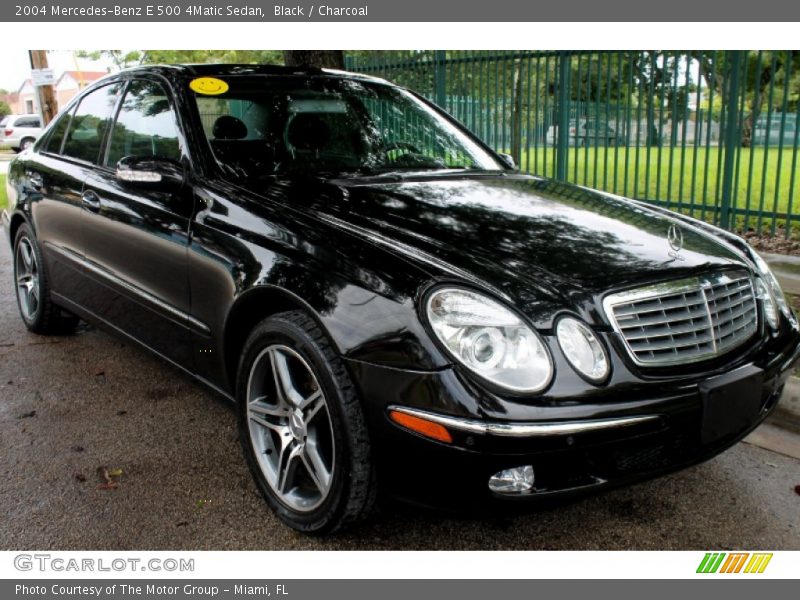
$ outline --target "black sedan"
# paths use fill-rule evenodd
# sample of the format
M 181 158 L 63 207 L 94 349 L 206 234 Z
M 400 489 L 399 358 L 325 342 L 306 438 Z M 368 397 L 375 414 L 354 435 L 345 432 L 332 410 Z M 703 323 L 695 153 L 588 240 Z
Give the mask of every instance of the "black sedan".
M 370 514 L 378 487 L 412 501 L 505 509 L 508 503 L 600 489 L 695 464 L 733 445 L 761 422 L 776 404 L 800 348 L 797 322 L 769 268 L 740 238 L 706 224 L 638 202 L 516 172 L 509 158 L 496 154 L 442 111 L 415 94 L 380 80 L 341 72 L 261 66 L 208 66 L 141 67 L 108 77 L 84 91 L 64 109 L 34 146 L 12 162 L 8 179 L 9 207 L 1 216 L 14 252 L 14 274 L 20 313 L 29 330 L 43 335 L 71 330 L 82 317 L 137 342 L 235 402 L 245 457 L 268 503 L 286 524 L 306 532 L 329 532 Z

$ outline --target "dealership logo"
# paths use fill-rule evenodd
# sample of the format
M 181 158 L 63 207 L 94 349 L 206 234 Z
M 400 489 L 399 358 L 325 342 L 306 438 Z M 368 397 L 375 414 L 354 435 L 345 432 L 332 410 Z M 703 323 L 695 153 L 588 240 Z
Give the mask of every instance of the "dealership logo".
M 741 573 L 763 573 L 771 560 L 773 555 L 772 553 L 743 553 L 736 552 L 732 553 L 706 553 L 704 557 L 697 568 L 696 572 L 705 574 L 712 573 L 726 574 Z

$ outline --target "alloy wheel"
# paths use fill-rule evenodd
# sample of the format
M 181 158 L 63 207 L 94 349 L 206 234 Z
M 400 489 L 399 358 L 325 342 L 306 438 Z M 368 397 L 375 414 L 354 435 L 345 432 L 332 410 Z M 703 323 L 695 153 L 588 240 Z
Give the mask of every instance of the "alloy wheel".
M 249 374 L 247 392 L 247 418 L 250 437 L 259 466 L 274 495 L 290 509 L 300 512 L 309 512 L 321 505 L 330 492 L 335 464 L 335 451 L 332 422 L 325 396 L 313 371 L 305 359 L 287 345 L 269 345 L 254 360 Z
M 17 245 L 15 258 L 17 293 L 21 311 L 26 321 L 32 321 L 38 311 L 41 300 L 41 294 L 38 263 L 30 238 L 22 237 Z

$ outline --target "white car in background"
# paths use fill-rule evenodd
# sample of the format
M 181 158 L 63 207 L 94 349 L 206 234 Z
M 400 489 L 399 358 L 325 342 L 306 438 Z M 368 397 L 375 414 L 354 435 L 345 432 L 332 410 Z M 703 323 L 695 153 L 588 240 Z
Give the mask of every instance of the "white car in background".
M 42 123 L 39 115 L 31 114 L 26 115 L 9 115 L 3 118 L 0 122 L 0 145 L 9 146 L 15 151 L 19 152 L 28 148 L 36 141 L 41 134 L 42 130 Z

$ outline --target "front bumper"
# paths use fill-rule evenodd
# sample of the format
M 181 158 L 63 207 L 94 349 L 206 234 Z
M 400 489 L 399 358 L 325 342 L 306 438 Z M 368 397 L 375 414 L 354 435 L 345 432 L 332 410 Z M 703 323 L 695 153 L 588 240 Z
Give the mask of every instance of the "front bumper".
M 800 354 L 800 339 L 795 332 L 777 352 L 761 352 L 747 362 L 733 366 L 730 372 L 759 372 L 758 410 L 746 422 L 710 439 L 704 428 L 704 394 L 702 377 L 691 381 L 649 382 L 650 394 L 610 388 L 600 401 L 546 399 L 537 404 L 522 405 L 521 401 L 503 400 L 482 393 L 450 367 L 436 372 L 414 372 L 350 360 L 350 367 L 364 400 L 381 487 L 392 495 L 415 503 L 475 509 L 502 500 L 532 500 L 575 494 L 649 478 L 707 460 L 741 440 L 770 414 L 777 404 L 791 369 Z M 501 470 L 528 465 L 534 466 L 535 482 L 532 491 L 510 495 L 493 493 L 487 485 L 490 477 Z M 401 427 L 390 420 L 387 413 L 394 408 L 443 424 L 452 435 L 452 443 L 436 442 Z M 514 418 L 502 419 L 497 416 L 506 414 Z

